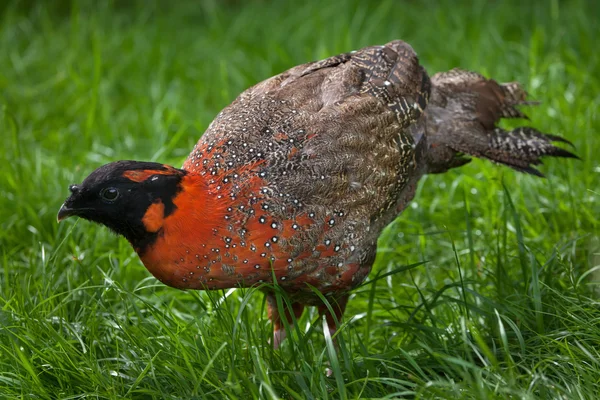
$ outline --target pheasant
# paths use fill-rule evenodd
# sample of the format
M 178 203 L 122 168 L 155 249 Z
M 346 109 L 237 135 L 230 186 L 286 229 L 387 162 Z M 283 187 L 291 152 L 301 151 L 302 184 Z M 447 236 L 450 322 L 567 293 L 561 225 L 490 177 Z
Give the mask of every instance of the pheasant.
M 382 46 L 373 46 L 295 67 L 251 87 L 217 115 L 180 169 L 155 162 L 116 161 L 97 168 L 81 184 L 69 186 L 71 193 L 58 212 L 58 221 L 73 215 L 104 225 L 128 239 L 147 269 L 164 284 L 181 289 L 217 289 L 258 286 L 264 288 L 274 332 L 273 344 L 276 348 L 285 337 L 283 318 L 299 317 L 305 306 L 317 306 L 333 334 L 344 312 L 349 292 L 366 278 L 375 260 L 377 238 L 383 229 L 401 213 L 414 196 L 416 184 L 425 173 L 441 173 L 469 162 L 468 155 L 487 159 L 526 173 L 543 176 L 534 166 L 541 163 L 541 156 L 576 157 L 573 153 L 552 144 L 568 140 L 527 127 L 506 131 L 496 125 L 501 118 L 526 118 L 516 106 L 527 104 L 526 93 L 517 82 L 501 84 L 476 73 L 457 69 L 428 76 L 410 45 L 398 40 Z M 292 306 L 281 316 L 270 284 L 276 284 L 290 296 Z M 316 290 L 332 305 L 328 309 Z

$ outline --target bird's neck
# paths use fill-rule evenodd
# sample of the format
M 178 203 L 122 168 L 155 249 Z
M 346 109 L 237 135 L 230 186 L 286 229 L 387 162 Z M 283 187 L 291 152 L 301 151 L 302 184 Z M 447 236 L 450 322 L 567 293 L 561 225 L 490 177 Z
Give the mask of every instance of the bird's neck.
M 169 215 L 165 217 L 159 204 L 148 209 L 143 219 L 144 224 L 149 232 L 155 235 L 154 240 L 143 247 L 139 247 L 132 243 L 144 264 L 151 273 L 164 283 L 174 287 L 185 288 L 190 287 L 185 276 L 195 273 L 199 276 L 199 265 L 210 256 L 215 257 L 214 250 L 223 248 L 223 233 L 229 224 L 227 220 L 229 204 L 231 200 L 221 189 L 218 185 L 213 185 L 203 175 L 190 173 L 183 177 L 180 183 L 180 190 L 171 200 L 176 209 Z

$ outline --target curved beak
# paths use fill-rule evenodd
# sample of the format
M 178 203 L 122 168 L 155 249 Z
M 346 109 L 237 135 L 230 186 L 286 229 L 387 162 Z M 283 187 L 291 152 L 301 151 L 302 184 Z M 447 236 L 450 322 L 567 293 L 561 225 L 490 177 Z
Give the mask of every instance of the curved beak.
M 74 197 L 78 194 L 80 190 L 80 186 L 72 184 L 73 185 L 69 185 L 69 191 L 71 192 L 71 196 L 67 198 L 60 208 L 57 215 L 57 222 L 61 223 L 60 222 L 65 219 L 69 217 L 77 214 L 77 209 L 68 206 L 73 204 Z
M 60 208 L 57 215 L 57 221 L 60 222 L 65 219 L 73 215 L 75 215 L 76 210 L 68 207 L 64 203 Z

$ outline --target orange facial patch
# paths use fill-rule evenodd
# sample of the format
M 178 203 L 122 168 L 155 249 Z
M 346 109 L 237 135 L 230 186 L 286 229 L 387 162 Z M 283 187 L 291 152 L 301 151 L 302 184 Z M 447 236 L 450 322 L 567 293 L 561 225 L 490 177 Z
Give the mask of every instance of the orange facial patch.
M 134 182 L 142 182 L 154 175 L 173 175 L 172 167 L 164 166 L 168 168 L 165 170 L 133 170 L 127 171 L 123 173 L 123 177 L 124 177 Z
M 159 199 L 158 202 L 151 204 L 142 218 L 142 222 L 148 232 L 156 232 L 163 226 L 164 218 L 164 204 Z

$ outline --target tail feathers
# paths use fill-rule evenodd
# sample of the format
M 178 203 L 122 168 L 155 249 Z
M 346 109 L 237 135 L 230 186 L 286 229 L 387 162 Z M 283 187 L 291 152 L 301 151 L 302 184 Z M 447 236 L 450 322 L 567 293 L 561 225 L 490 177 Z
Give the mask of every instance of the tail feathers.
M 527 93 L 518 82 L 512 82 L 499 85 L 504 96 L 504 98 L 500 106 L 500 118 L 516 118 L 529 119 L 526 114 L 525 114 L 515 106 L 537 104 L 534 102 L 530 102 L 526 101 Z
M 488 79 L 477 73 L 456 68 L 447 72 L 439 73 L 432 77 L 432 83 L 437 86 L 438 90 L 445 94 L 452 94 L 471 98 L 477 119 L 488 129 L 493 129 L 496 123 L 502 118 L 529 118 L 516 106 L 532 104 L 526 101 L 527 93 L 519 82 L 513 82 L 501 84 L 492 79 Z
M 458 69 L 453 70 L 432 76 L 432 91 L 430 103 L 427 108 L 426 133 L 429 146 L 429 162 L 430 172 L 439 173 L 466 163 L 463 154 L 483 158 L 506 165 L 516 170 L 538 176 L 544 175 L 532 166 L 541 164 L 541 157 L 548 156 L 571 158 L 578 158 L 575 154 L 554 145 L 553 142 L 571 143 L 563 137 L 542 133 L 531 127 L 520 127 L 510 131 L 496 127 L 501 118 L 528 118 L 516 107 L 536 103 L 527 101 L 527 93 L 518 82 L 500 84 L 477 73 Z
M 542 164 L 541 157 L 546 156 L 550 156 L 568 158 L 577 158 L 579 157 L 569 151 L 554 145 L 555 141 L 571 144 L 569 141 L 559 136 L 544 134 L 531 127 L 520 127 L 510 131 L 506 131 L 500 128 L 496 128 L 490 135 L 489 146 L 484 149 L 482 156 L 495 162 L 506 165 L 516 170 L 538 176 L 543 177 L 542 173 L 532 166 Z

